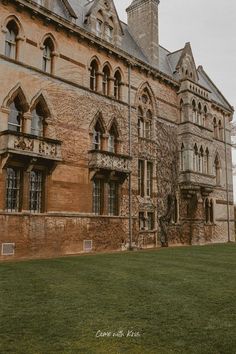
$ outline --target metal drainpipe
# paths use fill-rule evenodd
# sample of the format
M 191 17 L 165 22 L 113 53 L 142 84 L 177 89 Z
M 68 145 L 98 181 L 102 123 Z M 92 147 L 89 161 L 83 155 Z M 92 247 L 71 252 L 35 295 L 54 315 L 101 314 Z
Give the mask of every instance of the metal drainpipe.
M 131 117 L 131 65 L 129 62 L 128 71 L 128 114 L 129 134 L 129 157 L 132 157 L 132 136 Z M 129 177 L 129 250 L 132 250 L 132 173 L 130 170 Z
M 231 240 L 230 235 L 230 219 L 229 202 L 229 193 L 228 176 L 228 168 L 227 153 L 227 149 L 226 132 L 226 118 L 224 115 L 224 132 L 225 150 L 225 168 L 226 180 L 226 184 L 227 202 L 227 215 L 228 233 L 228 242 L 232 241 Z

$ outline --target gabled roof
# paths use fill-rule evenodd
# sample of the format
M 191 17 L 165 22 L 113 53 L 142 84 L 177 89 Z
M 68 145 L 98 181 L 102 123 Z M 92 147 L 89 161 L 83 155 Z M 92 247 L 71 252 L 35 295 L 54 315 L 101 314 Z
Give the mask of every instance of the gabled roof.
M 211 99 L 217 103 L 231 111 L 233 110 L 233 108 L 227 100 L 213 82 L 209 77 L 204 70 L 202 66 L 199 66 L 197 70 L 199 75 L 199 84 L 208 89 L 211 93 Z

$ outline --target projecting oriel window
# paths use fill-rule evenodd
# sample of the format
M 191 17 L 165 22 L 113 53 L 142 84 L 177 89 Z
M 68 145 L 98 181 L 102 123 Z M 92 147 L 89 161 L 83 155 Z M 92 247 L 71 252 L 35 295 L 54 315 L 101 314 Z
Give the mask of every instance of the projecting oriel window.
M 15 168 L 7 168 L 6 173 L 6 210 L 10 212 L 18 212 L 20 208 L 20 198 L 21 178 L 21 173 L 19 169 Z
M 29 198 L 30 200 L 30 204 L 29 208 L 31 212 L 38 213 L 42 212 L 42 199 L 43 179 L 43 173 L 40 171 L 31 171 L 30 176 L 30 194 Z

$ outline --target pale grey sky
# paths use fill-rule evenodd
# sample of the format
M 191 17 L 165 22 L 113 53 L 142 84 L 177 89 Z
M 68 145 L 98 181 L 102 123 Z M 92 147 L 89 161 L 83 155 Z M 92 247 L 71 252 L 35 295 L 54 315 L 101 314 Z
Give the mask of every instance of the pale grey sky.
M 222 92 L 229 102 L 236 108 L 236 16 L 236 0 L 230 0 L 222 1 L 218 0 L 160 0 L 159 9 L 159 24 L 160 44 L 169 50 L 174 51 L 183 47 L 186 42 L 190 41 L 197 66 L 202 65 L 204 69 L 213 81 Z M 127 23 L 125 10 L 131 2 L 131 0 L 114 0 L 120 19 Z

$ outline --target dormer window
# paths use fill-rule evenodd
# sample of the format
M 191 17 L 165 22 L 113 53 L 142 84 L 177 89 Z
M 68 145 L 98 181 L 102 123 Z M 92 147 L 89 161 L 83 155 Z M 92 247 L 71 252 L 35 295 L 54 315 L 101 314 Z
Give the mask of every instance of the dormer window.
M 96 24 L 96 35 L 100 37 L 101 37 L 102 33 L 102 29 L 103 23 L 101 20 L 97 19 Z
M 110 42 L 112 42 L 113 36 L 113 29 L 112 27 L 108 25 L 107 27 L 106 25 L 105 31 L 107 40 Z

